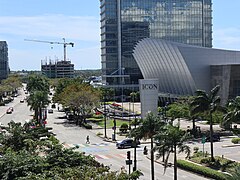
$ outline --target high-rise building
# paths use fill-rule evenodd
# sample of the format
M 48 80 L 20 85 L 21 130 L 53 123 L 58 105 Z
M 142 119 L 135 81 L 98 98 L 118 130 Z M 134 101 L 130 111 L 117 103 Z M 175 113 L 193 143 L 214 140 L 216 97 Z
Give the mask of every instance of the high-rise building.
M 0 41 L 0 80 L 5 79 L 8 77 L 9 71 L 8 55 L 8 46 L 6 41 Z
M 183 43 L 193 45 L 207 47 L 212 47 L 212 4 L 211 0 L 100 0 L 101 16 L 101 51 L 102 73 L 103 83 L 110 87 L 138 88 L 138 79 L 142 78 L 141 72 L 136 62 L 133 57 L 133 50 L 138 41 L 146 37 L 155 38 L 160 38 L 165 40 Z

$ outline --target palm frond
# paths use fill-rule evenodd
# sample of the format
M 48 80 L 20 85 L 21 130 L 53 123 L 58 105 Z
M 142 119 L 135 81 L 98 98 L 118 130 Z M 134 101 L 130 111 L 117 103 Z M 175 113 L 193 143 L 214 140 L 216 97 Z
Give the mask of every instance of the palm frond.
M 216 85 L 215 87 L 211 89 L 211 97 L 213 97 L 217 96 L 218 93 L 220 89 L 220 85 Z

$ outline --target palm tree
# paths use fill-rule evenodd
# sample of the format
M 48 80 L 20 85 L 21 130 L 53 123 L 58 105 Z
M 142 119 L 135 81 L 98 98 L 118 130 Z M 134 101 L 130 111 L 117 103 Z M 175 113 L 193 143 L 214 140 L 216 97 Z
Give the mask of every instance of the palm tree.
M 36 91 L 43 91 L 48 93 L 49 91 L 49 83 L 47 79 L 48 78 L 43 77 L 45 76 L 37 75 L 33 75 L 29 77 L 26 89 L 30 92 L 30 93 Z
M 233 171 L 232 176 L 230 176 L 228 180 L 239 180 L 240 178 L 240 166 L 236 166 L 238 167 L 235 167 L 234 172 Z
M 130 135 L 131 137 L 135 137 L 137 139 L 143 139 L 145 140 L 150 139 L 151 141 L 151 168 L 152 180 L 154 180 L 154 152 L 152 151 L 154 142 L 154 136 L 157 134 L 161 127 L 163 127 L 164 123 L 165 122 L 161 121 L 159 117 L 155 115 L 151 112 L 147 114 L 146 119 L 145 117 L 142 121 L 141 119 L 141 125 L 136 128 L 135 128 L 130 131 Z
M 230 125 L 234 122 L 239 122 L 240 112 L 240 96 L 237 96 L 236 98 L 229 101 L 227 105 L 228 111 L 224 116 L 222 124 L 224 127 L 231 128 Z
M 39 124 L 41 118 L 40 120 L 38 116 L 39 114 L 40 118 L 42 117 L 42 109 L 47 107 L 46 106 L 50 103 L 50 102 L 48 98 L 48 94 L 46 92 L 42 91 L 35 91 L 31 93 L 27 101 L 29 107 L 30 106 L 31 111 L 32 110 L 34 110 L 34 119 L 36 119 Z
M 190 147 L 186 145 L 185 144 L 186 141 L 189 140 L 189 135 L 184 131 L 179 128 L 179 126 L 174 126 L 170 124 L 168 124 L 155 136 L 155 140 L 157 141 L 159 145 L 155 146 L 153 150 L 157 152 L 156 158 L 159 158 L 164 155 L 165 153 L 166 157 L 164 163 L 164 174 L 168 165 L 168 160 L 171 153 L 173 152 L 174 156 L 174 180 L 177 180 L 177 150 L 178 148 L 178 153 L 184 152 L 187 153 L 187 157 L 189 157 L 190 153 Z
M 193 99 L 190 106 L 191 106 L 192 114 L 193 115 L 203 112 L 204 113 L 206 113 L 209 118 L 210 128 L 210 135 L 211 153 L 211 159 L 212 163 L 214 161 L 213 150 L 213 126 L 212 117 L 212 113 L 218 110 L 222 110 L 221 106 L 220 105 L 220 96 L 217 95 L 220 89 L 220 88 L 219 84 L 212 89 L 211 90 L 209 94 L 202 90 L 198 90 L 194 93 L 196 93 L 196 95 Z

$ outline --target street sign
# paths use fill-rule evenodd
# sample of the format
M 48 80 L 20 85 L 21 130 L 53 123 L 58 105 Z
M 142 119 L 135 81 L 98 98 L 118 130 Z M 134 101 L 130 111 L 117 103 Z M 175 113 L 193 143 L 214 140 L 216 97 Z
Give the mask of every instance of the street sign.
M 132 164 L 132 160 L 126 160 L 126 165 L 131 165 Z
M 204 144 L 206 141 L 206 136 L 203 135 L 202 138 L 202 143 Z

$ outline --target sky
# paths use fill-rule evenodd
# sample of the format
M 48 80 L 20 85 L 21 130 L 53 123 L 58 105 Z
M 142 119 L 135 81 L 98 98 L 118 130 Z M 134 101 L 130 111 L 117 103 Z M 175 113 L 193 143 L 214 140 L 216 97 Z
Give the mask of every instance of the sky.
M 77 70 L 92 69 L 101 69 L 100 40 L 100 0 L 12 0 L 0 0 L 0 41 L 7 41 L 9 50 L 9 64 L 11 70 L 41 70 L 41 60 L 45 61 L 50 59 L 54 61 L 63 59 L 63 44 L 55 44 L 26 41 L 24 39 L 36 40 L 63 43 L 63 38 L 68 42 L 73 42 L 75 47 L 67 46 L 67 59 L 71 60 Z M 213 0 L 213 47 L 223 49 L 240 50 L 240 22 L 238 18 L 240 18 L 240 0 Z

